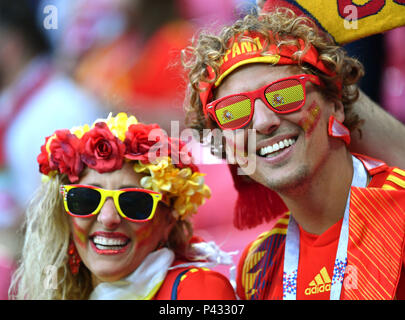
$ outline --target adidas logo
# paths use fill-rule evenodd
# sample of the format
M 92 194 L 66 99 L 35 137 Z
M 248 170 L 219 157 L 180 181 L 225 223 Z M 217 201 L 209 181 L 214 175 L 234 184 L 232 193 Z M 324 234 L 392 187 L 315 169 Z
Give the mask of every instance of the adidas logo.
M 305 295 L 317 294 L 319 293 L 326 292 L 331 290 L 331 280 L 325 267 L 323 267 L 320 271 L 320 273 L 315 276 L 313 280 L 309 283 L 309 287 L 305 289 Z

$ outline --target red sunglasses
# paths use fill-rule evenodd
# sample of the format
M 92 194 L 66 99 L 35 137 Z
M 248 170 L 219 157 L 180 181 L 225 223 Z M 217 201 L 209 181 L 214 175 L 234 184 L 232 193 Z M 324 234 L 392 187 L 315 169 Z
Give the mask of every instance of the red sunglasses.
M 306 98 L 306 92 L 305 87 L 307 80 L 317 85 L 322 85 L 318 76 L 307 74 L 301 74 L 277 80 L 254 91 L 240 93 L 227 96 L 214 101 L 207 104 L 207 110 L 211 117 L 216 121 L 220 128 L 235 130 L 247 125 L 252 119 L 254 112 L 254 104 L 256 99 L 261 99 L 267 107 L 276 113 L 281 114 L 291 113 L 300 109 L 305 104 Z

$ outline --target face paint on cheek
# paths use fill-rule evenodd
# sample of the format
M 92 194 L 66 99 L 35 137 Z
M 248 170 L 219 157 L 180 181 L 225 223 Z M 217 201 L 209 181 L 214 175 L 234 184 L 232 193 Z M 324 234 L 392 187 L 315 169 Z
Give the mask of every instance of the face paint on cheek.
M 137 249 L 145 245 L 149 240 L 152 234 L 152 232 L 154 229 L 154 221 L 156 220 L 152 220 L 150 223 L 146 223 L 145 226 L 143 226 L 134 232 L 136 241 L 136 249 Z
M 86 248 L 86 242 L 87 238 L 85 230 L 84 230 L 76 223 L 75 219 L 72 219 L 73 227 L 73 236 L 76 244 L 80 245 L 82 248 Z
M 316 127 L 319 121 L 321 115 L 321 111 L 320 108 L 316 102 L 315 100 L 305 112 L 302 119 L 299 122 L 299 124 L 303 129 L 307 137 L 310 136 Z

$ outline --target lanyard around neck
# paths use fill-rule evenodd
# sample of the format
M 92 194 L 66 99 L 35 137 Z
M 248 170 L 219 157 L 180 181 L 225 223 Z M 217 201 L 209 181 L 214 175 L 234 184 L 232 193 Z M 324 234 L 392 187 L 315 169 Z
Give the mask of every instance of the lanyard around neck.
M 300 234 L 298 226 L 291 213 L 287 232 L 284 259 L 283 282 L 283 300 L 296 300 L 297 288 L 297 279 L 299 258 L 300 238 Z M 344 275 L 347 263 L 347 250 L 349 231 L 349 215 L 351 191 L 349 189 L 349 194 L 347 200 L 342 224 L 336 256 L 334 266 L 330 295 L 330 300 L 339 300 L 340 298 Z M 353 162 L 353 176 L 351 186 L 358 187 L 367 187 L 367 172 L 360 160 L 352 156 Z

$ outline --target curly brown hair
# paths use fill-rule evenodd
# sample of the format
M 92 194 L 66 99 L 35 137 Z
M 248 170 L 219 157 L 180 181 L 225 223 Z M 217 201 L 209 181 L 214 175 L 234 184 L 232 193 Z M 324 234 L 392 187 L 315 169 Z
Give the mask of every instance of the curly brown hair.
M 325 98 L 340 100 L 344 106 L 345 114 L 344 124 L 352 131 L 359 128 L 362 122 L 353 110 L 353 103 L 358 99 L 359 91 L 356 84 L 364 73 L 362 64 L 357 60 L 348 56 L 343 48 L 335 44 L 330 36 L 320 31 L 313 21 L 306 17 L 298 16 L 292 11 L 286 8 L 280 8 L 270 13 L 263 13 L 259 15 L 249 14 L 235 22 L 230 26 L 224 27 L 217 36 L 203 31 L 192 45 L 182 51 L 183 66 L 188 70 L 188 88 L 184 106 L 187 126 L 197 130 L 201 133 L 204 128 L 211 128 L 215 126 L 211 119 L 207 119 L 204 115 L 199 94 L 201 89 L 199 89 L 200 82 L 215 82 L 218 78 L 220 62 L 233 42 L 229 45 L 230 39 L 238 39 L 245 31 L 261 33 L 268 43 L 273 43 L 279 47 L 286 45 L 294 45 L 299 47 L 299 39 L 303 39 L 305 46 L 304 50 L 298 51 L 292 56 L 304 73 L 314 74 L 321 78 L 325 86 L 320 89 Z M 337 75 L 330 77 L 309 64 L 300 62 L 300 58 L 306 51 L 310 45 L 314 46 L 319 54 L 319 59 L 326 65 L 328 69 Z M 209 81 L 207 67 L 212 67 L 218 76 L 214 79 Z M 269 37 L 269 30 L 279 37 Z M 265 55 L 266 47 L 261 51 Z

